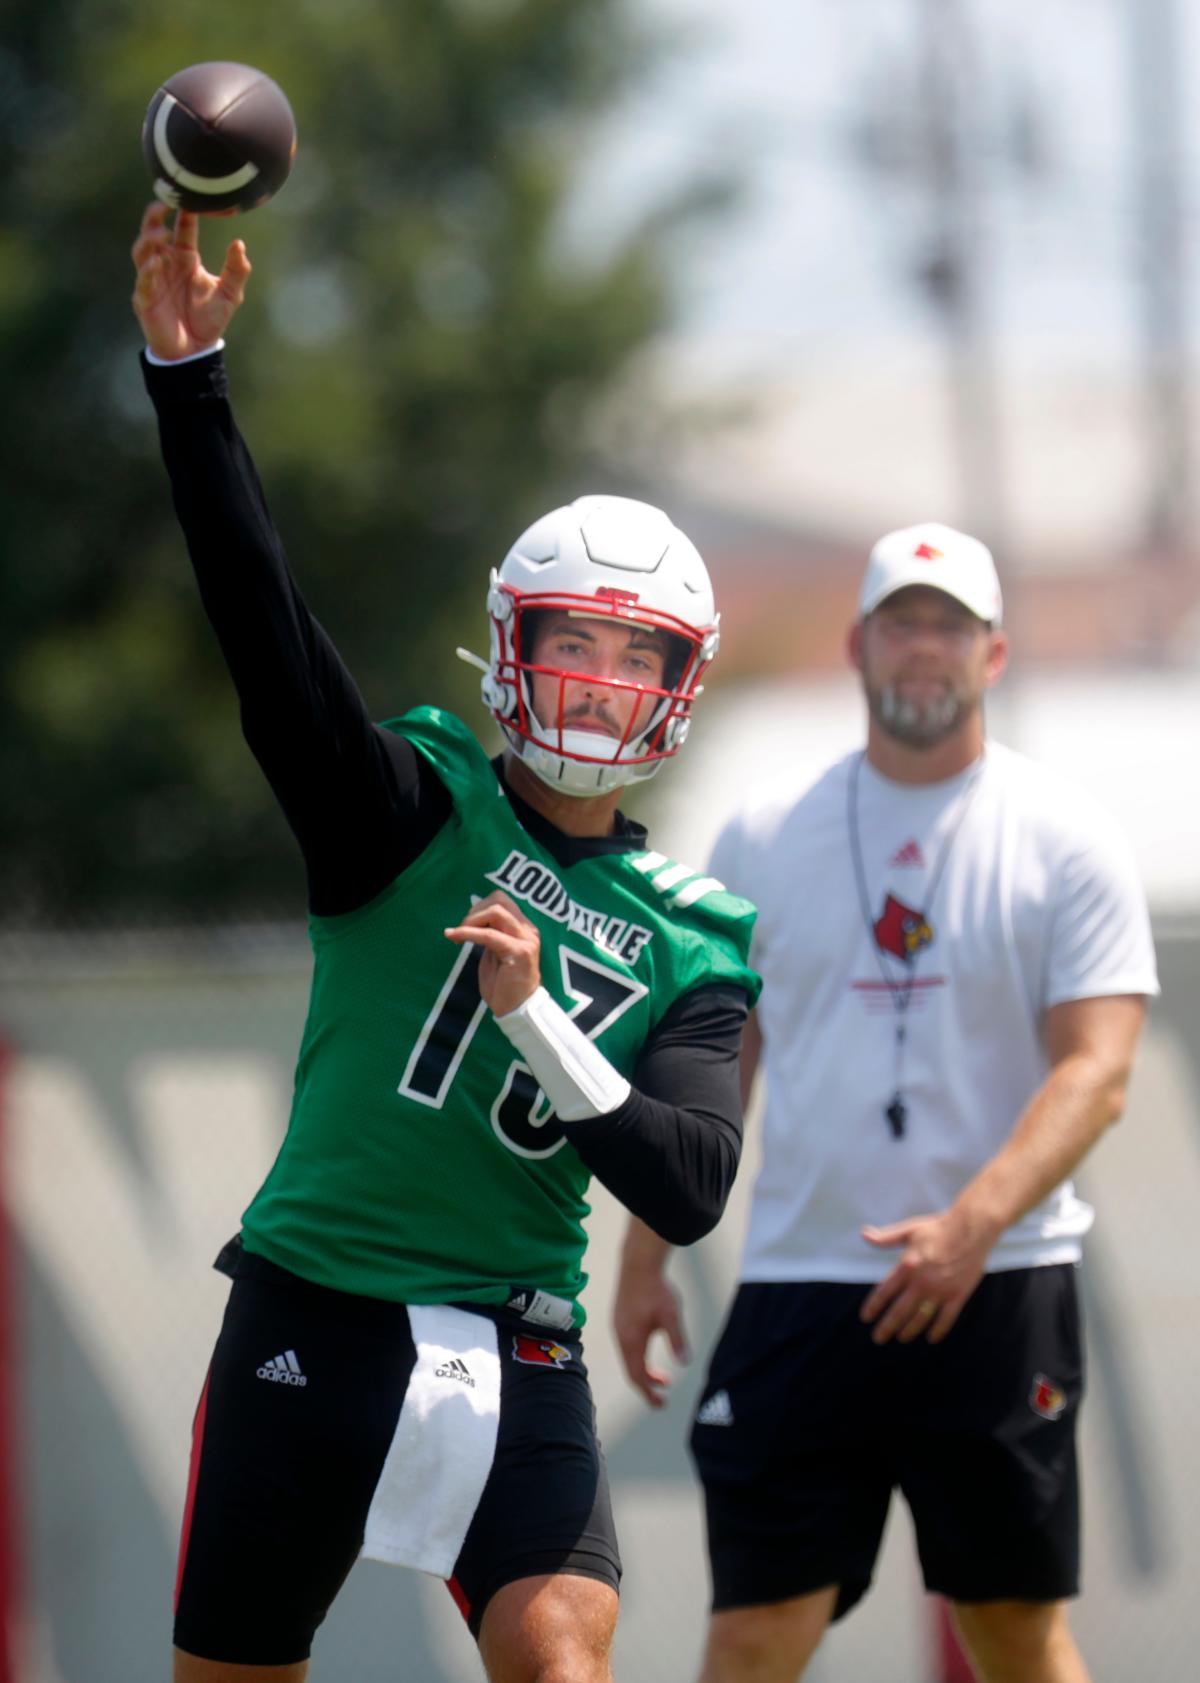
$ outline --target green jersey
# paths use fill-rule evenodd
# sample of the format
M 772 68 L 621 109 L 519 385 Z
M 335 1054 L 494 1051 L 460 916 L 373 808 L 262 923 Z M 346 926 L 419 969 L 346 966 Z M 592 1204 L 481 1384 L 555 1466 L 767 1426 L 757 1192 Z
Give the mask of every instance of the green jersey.
M 759 982 L 746 963 L 754 909 L 714 881 L 648 850 L 597 854 L 563 866 L 523 828 L 483 750 L 467 727 L 446 712 L 423 707 L 388 725 L 428 758 L 452 798 L 451 815 L 430 844 L 378 897 L 352 913 L 309 920 L 315 967 L 288 1131 L 276 1162 L 244 1217 L 245 1246 L 303 1277 L 346 1292 L 404 1302 L 503 1305 L 519 1290 L 536 1289 L 567 1301 L 579 1326 L 589 1173 L 532 1076 L 492 1017 L 478 989 L 479 947 L 449 943 L 443 931 L 460 923 L 474 902 L 500 887 L 540 930 L 542 984 L 628 1079 L 650 1031 L 679 997 L 704 983 L 734 983 L 756 999 Z

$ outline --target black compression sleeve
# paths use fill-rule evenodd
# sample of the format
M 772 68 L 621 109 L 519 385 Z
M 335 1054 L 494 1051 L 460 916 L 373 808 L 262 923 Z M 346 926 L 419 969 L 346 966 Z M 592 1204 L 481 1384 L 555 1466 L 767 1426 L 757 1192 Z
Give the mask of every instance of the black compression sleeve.
M 243 730 L 300 844 L 308 871 L 310 909 L 334 915 L 364 905 L 420 854 L 449 816 L 450 796 L 428 762 L 407 741 L 373 724 L 353 680 L 295 585 L 250 454 L 232 416 L 223 359 L 217 354 L 169 368 L 143 362 L 146 385 L 157 411 L 164 462 L 206 611 L 216 633 L 240 699 Z
M 741 1150 L 742 1118 L 739 1083 L 739 1050 L 750 1001 L 743 989 L 715 983 L 689 992 L 673 1005 L 650 1036 L 641 1054 L 628 1100 L 609 1114 L 565 1125 L 568 1138 L 592 1173 L 636 1216 L 673 1245 L 689 1244 L 704 1236 L 719 1221 L 734 1180 Z

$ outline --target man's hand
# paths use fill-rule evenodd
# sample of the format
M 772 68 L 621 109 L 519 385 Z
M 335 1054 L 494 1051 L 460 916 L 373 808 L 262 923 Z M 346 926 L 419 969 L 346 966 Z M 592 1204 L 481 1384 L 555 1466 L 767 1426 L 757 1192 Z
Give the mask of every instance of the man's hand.
M 482 948 L 479 976 L 480 994 L 495 1016 L 502 1017 L 525 1002 L 540 985 L 540 937 L 536 927 L 503 891 L 496 890 L 476 903 L 460 926 L 443 931 L 449 940 L 458 944 L 471 942 Z
M 865 1322 L 878 1321 L 872 1337 L 880 1344 L 895 1336 L 905 1343 L 925 1333 L 935 1344 L 947 1335 L 982 1276 L 989 1251 L 1009 1227 L 1048 1196 L 1071 1173 L 1107 1127 L 1120 1116 L 1146 1003 L 1141 995 L 1117 995 L 1061 1003 L 1046 1010 L 1042 1031 L 1052 1068 L 1031 1099 L 1005 1145 L 960 1192 L 948 1210 L 877 1228 L 863 1228 L 863 1237 L 874 1246 L 905 1248 L 899 1262 L 866 1298 L 860 1315 Z
M 678 1294 L 666 1276 L 665 1268 L 671 1247 L 643 1223 L 632 1218 L 626 1237 L 612 1313 L 613 1329 L 628 1379 L 654 1409 L 664 1407 L 671 1378 L 666 1372 L 648 1366 L 646 1359 L 651 1338 L 659 1331 L 665 1334 L 677 1363 L 688 1364 L 690 1357 Z
M 859 1314 L 864 1323 L 876 1322 L 872 1341 L 882 1345 L 894 1336 L 904 1344 L 924 1334 L 932 1344 L 939 1342 L 950 1332 L 962 1309 L 982 1278 L 988 1253 L 999 1235 L 989 1226 L 972 1223 L 965 1214 L 953 1207 L 939 1214 L 916 1217 L 881 1228 L 864 1227 L 863 1237 L 876 1247 L 904 1247 L 902 1255 L 890 1273 L 870 1291 Z
M 167 207 L 157 202 L 147 207 L 132 254 L 137 276 L 132 303 L 150 351 L 164 360 L 176 360 L 203 351 L 218 343 L 241 304 L 251 267 L 242 240 L 230 243 L 221 272 L 217 277 L 203 269 L 197 247 L 199 217 L 189 212 L 177 212 L 173 232 L 166 227 Z

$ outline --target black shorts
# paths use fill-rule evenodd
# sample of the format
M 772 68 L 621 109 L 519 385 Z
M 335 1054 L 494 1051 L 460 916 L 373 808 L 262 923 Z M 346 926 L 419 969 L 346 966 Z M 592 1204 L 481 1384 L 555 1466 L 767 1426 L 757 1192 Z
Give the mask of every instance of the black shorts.
M 304 1281 L 258 1257 L 245 1257 L 235 1280 L 197 1416 L 176 1593 L 175 1645 L 198 1657 L 250 1665 L 284 1665 L 307 1659 L 315 1632 L 361 1549 L 366 1516 L 394 1433 L 416 1354 L 406 1307 L 336 1292 Z M 513 1328 L 499 1325 L 500 1410 L 494 1459 L 448 1586 L 475 1635 L 491 1595 L 510 1581 L 550 1573 L 581 1574 L 618 1587 L 620 1570 L 603 1457 L 595 1433 L 594 1409 L 579 1342 L 549 1340 L 532 1328 L 518 1349 Z M 537 1358 L 546 1343 L 561 1363 Z
M 869 1587 L 893 1489 L 899 1488 L 911 1508 L 926 1588 L 962 1602 L 1004 1599 L 1054 1601 L 1078 1593 L 1079 1507 L 1075 1428 L 1085 1380 L 1075 1266 L 1059 1265 L 987 1274 L 944 1342 L 875 1345 L 858 1315 L 870 1287 L 827 1283 L 742 1284 L 711 1362 L 691 1436 L 691 1448 L 705 1491 L 714 1610 L 776 1602 L 837 1584 L 836 1618 L 848 1611 Z

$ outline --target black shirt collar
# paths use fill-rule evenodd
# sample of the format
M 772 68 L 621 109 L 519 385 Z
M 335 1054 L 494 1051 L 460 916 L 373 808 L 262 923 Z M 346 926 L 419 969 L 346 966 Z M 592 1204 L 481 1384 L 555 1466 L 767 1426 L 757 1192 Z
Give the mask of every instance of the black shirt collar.
M 618 810 L 614 815 L 614 830 L 610 835 L 601 837 L 578 837 L 566 834 L 513 790 L 504 773 L 504 755 L 499 755 L 491 763 L 521 826 L 564 867 L 602 855 L 644 851 L 647 846 L 647 831 L 645 826 L 630 819 Z

